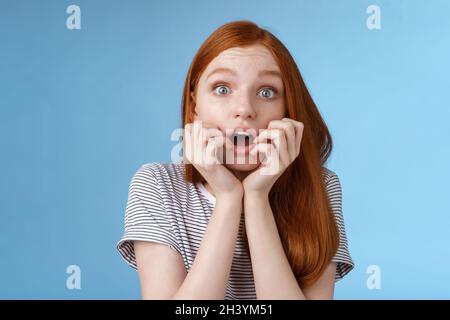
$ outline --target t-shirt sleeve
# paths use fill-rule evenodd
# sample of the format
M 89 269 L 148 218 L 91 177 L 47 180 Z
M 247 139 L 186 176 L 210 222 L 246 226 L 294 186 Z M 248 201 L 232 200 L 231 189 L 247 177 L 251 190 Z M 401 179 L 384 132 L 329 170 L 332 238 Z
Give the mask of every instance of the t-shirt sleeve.
M 336 282 L 341 279 L 351 271 L 354 267 L 354 263 L 349 252 L 347 238 L 345 228 L 344 219 L 342 211 L 342 192 L 341 188 L 340 181 L 336 173 L 331 171 L 326 182 L 326 187 L 331 204 L 332 209 L 338 229 L 339 233 L 339 246 L 337 251 L 335 255 L 332 259 L 332 262 L 337 262 L 336 277 Z
M 124 221 L 124 233 L 117 245 L 117 249 L 126 262 L 135 269 L 137 269 L 135 253 L 133 243 L 134 240 L 148 241 L 166 245 L 182 254 L 174 230 L 174 218 L 165 207 L 160 187 L 158 183 L 157 174 L 157 169 L 154 169 L 152 164 L 145 164 L 133 175 L 129 188 Z

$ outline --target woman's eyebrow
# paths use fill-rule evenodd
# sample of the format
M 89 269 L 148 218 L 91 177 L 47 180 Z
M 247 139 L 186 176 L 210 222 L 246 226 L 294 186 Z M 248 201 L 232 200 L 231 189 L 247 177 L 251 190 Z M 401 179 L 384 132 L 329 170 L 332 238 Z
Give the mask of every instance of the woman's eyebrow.
M 236 75 L 236 72 L 234 70 L 227 68 L 218 68 L 214 69 L 212 72 L 211 71 L 207 77 L 207 79 L 213 75 L 213 74 L 218 73 L 228 73 L 232 75 Z
M 270 76 L 280 77 L 278 78 L 282 79 L 281 73 L 277 70 L 263 70 L 258 73 L 258 75 L 259 77 L 267 75 Z
M 211 71 L 207 77 L 207 79 L 211 77 L 213 74 L 218 73 L 228 73 L 234 76 L 238 73 L 232 69 L 226 68 L 217 68 L 212 71 Z M 281 73 L 277 70 L 262 70 L 258 73 L 258 77 L 265 76 L 272 76 L 279 77 L 281 80 L 282 78 Z

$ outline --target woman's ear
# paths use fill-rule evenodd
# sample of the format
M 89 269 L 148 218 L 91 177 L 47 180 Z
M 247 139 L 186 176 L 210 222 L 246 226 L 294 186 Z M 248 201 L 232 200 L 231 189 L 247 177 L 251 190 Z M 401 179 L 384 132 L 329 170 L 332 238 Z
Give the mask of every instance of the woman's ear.
M 191 91 L 190 93 L 191 97 L 191 109 L 194 115 L 194 119 L 195 118 L 198 116 L 196 108 L 197 107 L 196 100 L 194 92 Z

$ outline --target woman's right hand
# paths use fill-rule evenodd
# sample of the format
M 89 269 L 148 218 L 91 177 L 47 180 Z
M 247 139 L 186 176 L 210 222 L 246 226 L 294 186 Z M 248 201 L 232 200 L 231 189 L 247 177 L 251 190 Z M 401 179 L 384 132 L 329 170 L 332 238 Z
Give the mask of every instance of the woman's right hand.
M 196 168 L 205 179 L 214 192 L 216 198 L 223 196 L 235 196 L 243 198 L 243 185 L 236 176 L 217 159 L 218 152 L 226 146 L 225 152 L 230 152 L 233 145 L 229 139 L 227 144 L 227 138 L 220 130 L 209 124 L 199 121 L 186 124 L 184 130 L 184 153 L 184 158 Z

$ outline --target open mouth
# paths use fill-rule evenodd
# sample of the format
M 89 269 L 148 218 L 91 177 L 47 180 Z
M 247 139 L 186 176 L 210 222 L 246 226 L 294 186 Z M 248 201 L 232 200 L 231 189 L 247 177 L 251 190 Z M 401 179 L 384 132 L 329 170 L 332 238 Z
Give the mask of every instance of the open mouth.
M 248 147 L 253 144 L 254 137 L 251 133 L 245 132 L 236 132 L 231 135 L 231 141 L 233 141 L 234 146 L 237 147 Z
M 252 133 L 248 132 L 234 132 L 234 133 L 230 135 L 230 141 L 233 142 L 233 151 L 234 155 L 241 157 L 242 156 L 247 156 L 253 148 L 255 145 L 253 141 L 255 137 Z

